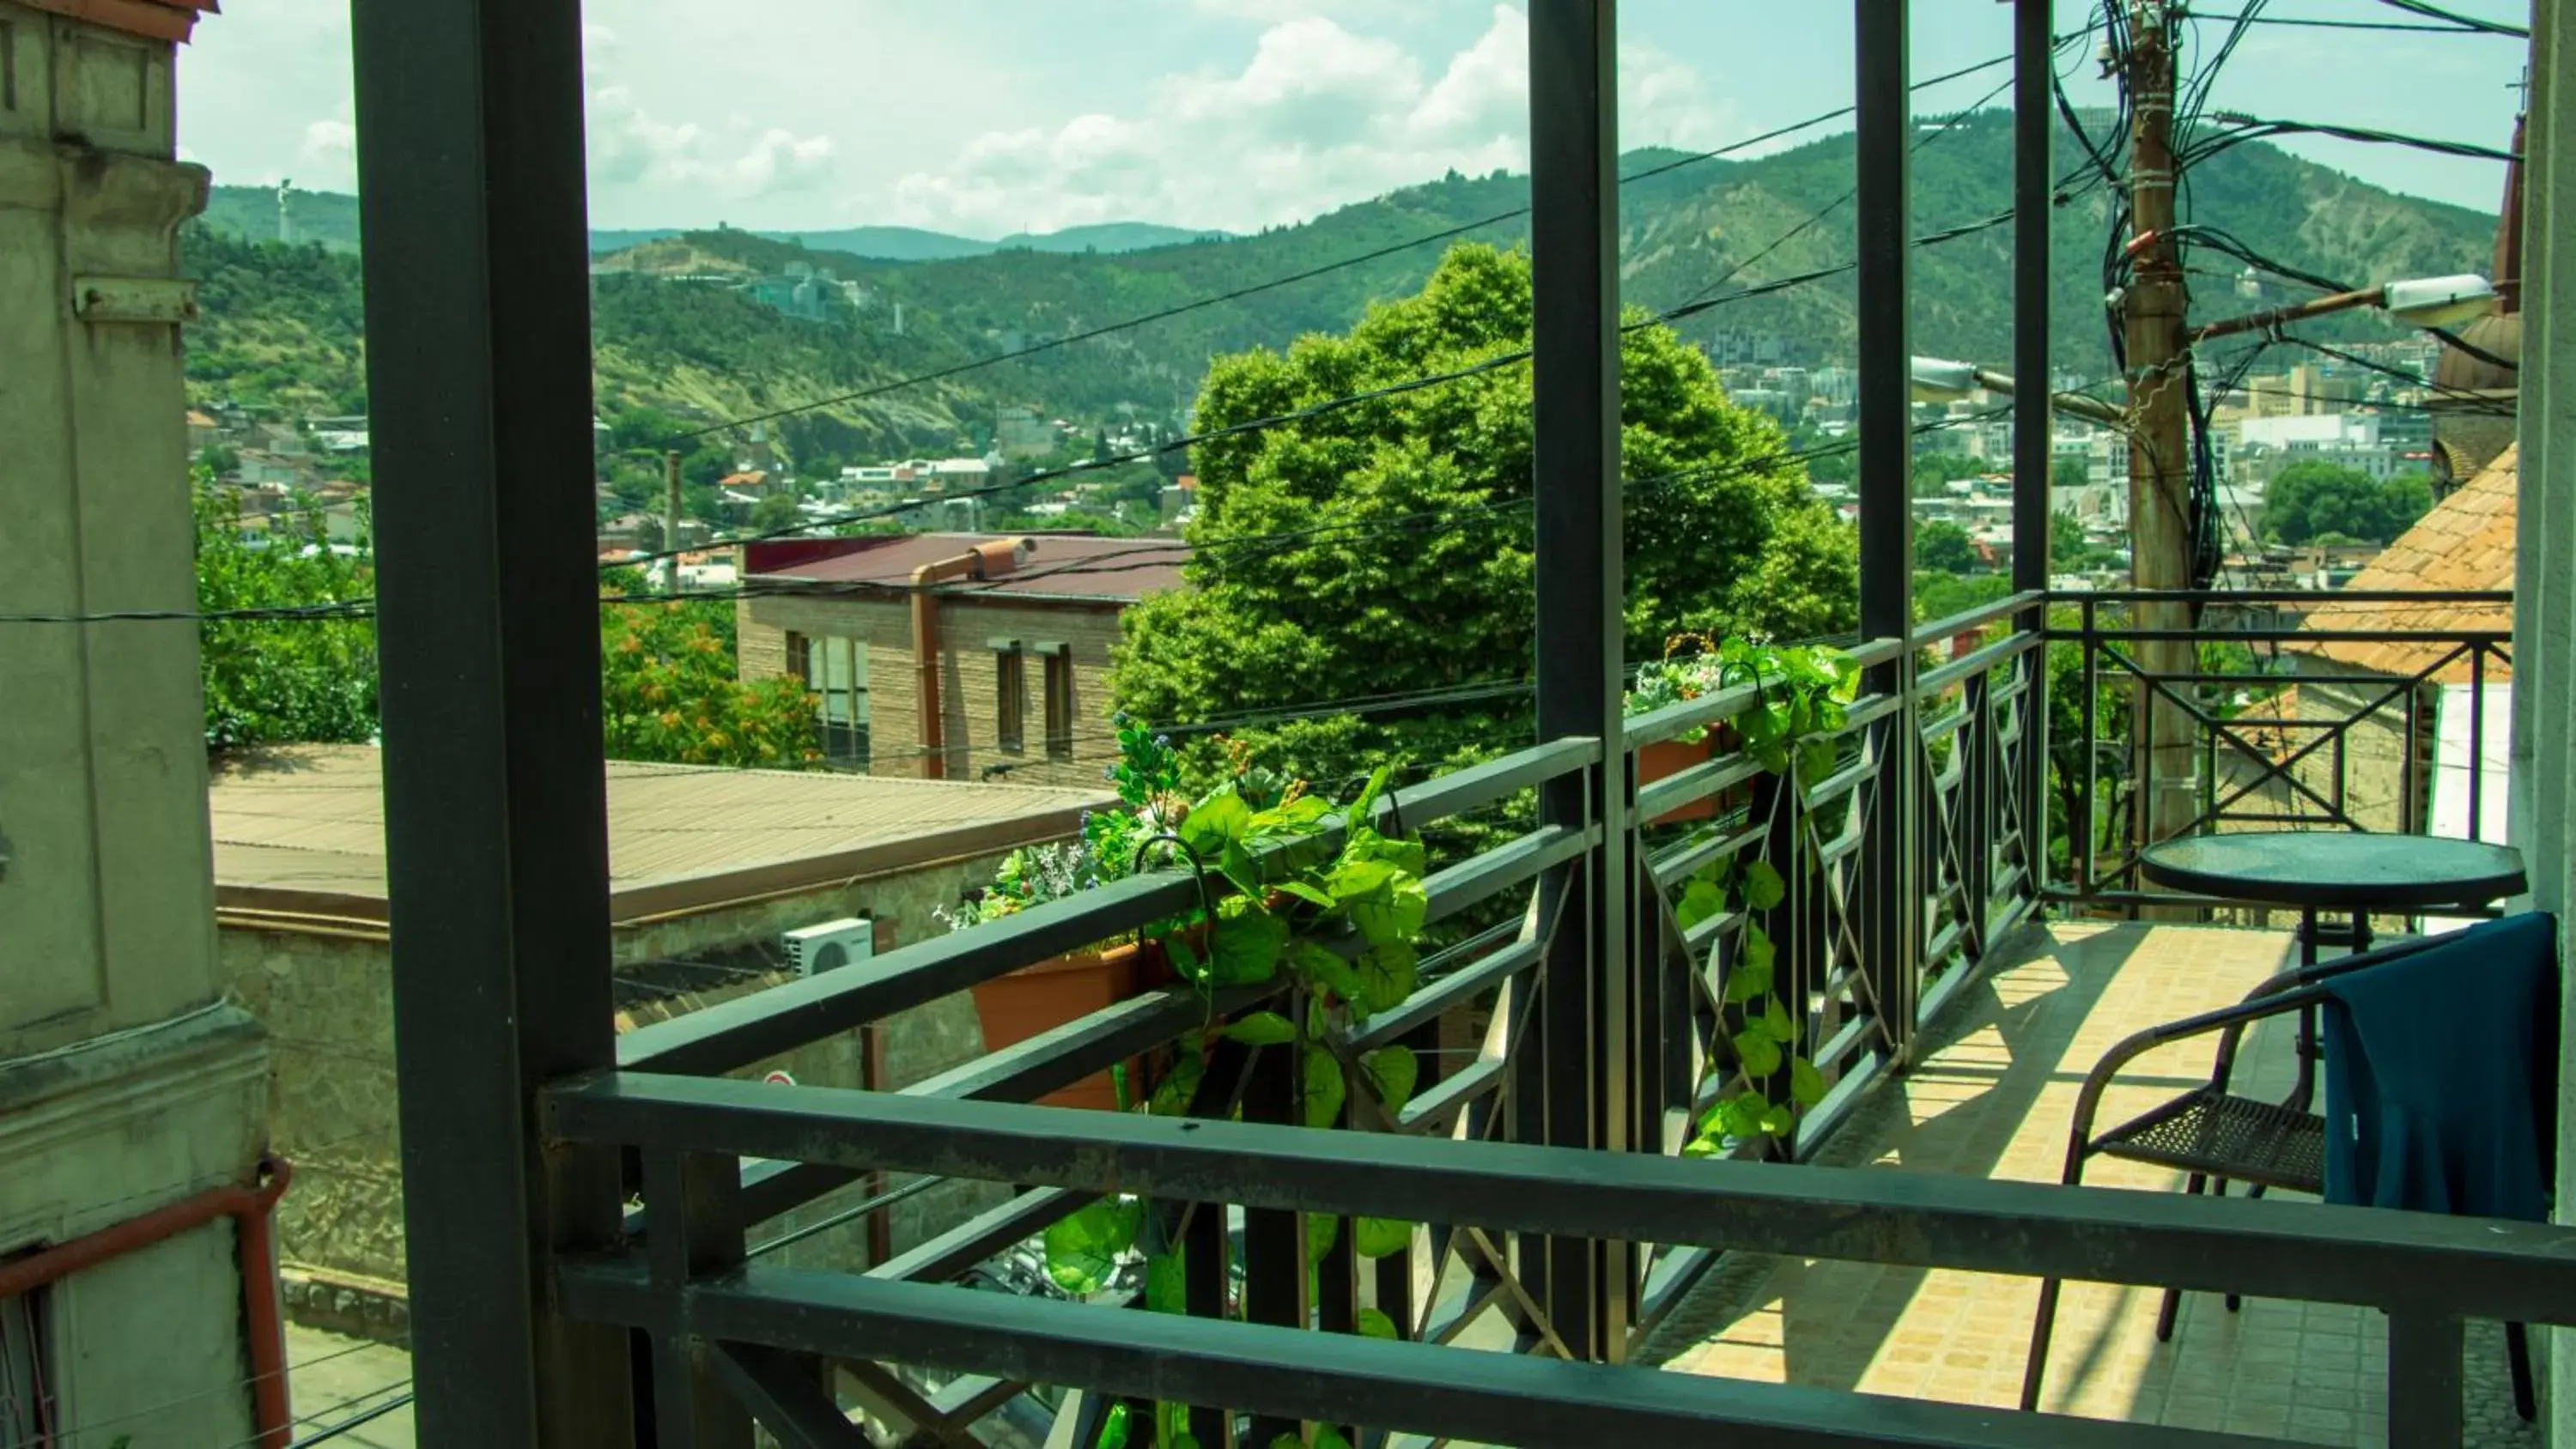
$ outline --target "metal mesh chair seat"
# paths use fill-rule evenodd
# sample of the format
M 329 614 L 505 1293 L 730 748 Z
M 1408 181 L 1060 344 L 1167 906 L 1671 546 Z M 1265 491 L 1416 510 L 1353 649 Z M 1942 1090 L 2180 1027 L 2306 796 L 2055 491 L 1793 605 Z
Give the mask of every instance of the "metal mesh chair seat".
M 2288 1106 L 2230 1095 L 2212 1086 L 2197 1089 L 2100 1135 L 2091 1149 L 2101 1155 L 2175 1168 L 2224 1180 L 2308 1193 L 2322 1192 L 2324 1129 L 2322 1118 Z

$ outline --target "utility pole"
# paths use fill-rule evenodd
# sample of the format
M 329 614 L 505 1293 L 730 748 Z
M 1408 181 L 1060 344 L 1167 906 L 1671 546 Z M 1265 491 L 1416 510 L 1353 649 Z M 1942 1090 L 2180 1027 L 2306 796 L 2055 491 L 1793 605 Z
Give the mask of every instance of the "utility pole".
M 2172 236 L 2177 217 L 2174 112 L 2177 81 L 2174 18 L 2165 0 L 2135 0 L 2124 83 L 2133 113 L 2131 192 L 2134 275 L 2123 304 L 2130 447 L 2130 507 L 2133 585 L 2140 590 L 2182 590 L 2192 586 L 2187 326 L 2187 293 Z M 2186 636 L 2192 610 L 2177 602 L 2141 602 L 2134 614 L 2137 629 L 2174 636 L 2138 640 L 2135 657 L 2144 674 L 2132 713 L 2139 802 L 2133 839 L 2140 846 L 2183 833 L 2198 815 L 2193 722 L 2183 704 L 2196 663 L 2196 648 Z
M 680 592 L 681 575 L 678 554 L 681 547 L 682 504 L 682 454 L 676 450 L 666 451 L 666 532 L 662 547 L 669 556 L 665 561 L 667 588 L 674 595 Z

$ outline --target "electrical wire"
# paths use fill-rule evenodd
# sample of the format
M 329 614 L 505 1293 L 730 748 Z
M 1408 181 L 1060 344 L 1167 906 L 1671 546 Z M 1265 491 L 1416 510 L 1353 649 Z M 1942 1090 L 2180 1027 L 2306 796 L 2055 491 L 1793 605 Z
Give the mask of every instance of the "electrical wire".
M 2415 387 L 2426 388 L 2436 397 L 2466 405 L 2460 408 L 2432 409 L 2443 412 L 2471 412 L 2508 418 L 2518 416 L 2518 408 L 2500 406 L 2497 400 L 2487 395 L 2434 383 L 2398 368 L 2314 339 L 2284 333 L 2280 340 Z
M 670 435 L 670 442 L 692 441 L 713 434 L 835 406 L 864 401 L 1226 304 L 1522 218 L 1532 209 L 1525 205 L 1247 286 L 1034 344 L 1025 348 L 807 402 L 740 417 Z M 1727 145 L 1685 156 L 1618 178 L 1623 186 L 1733 155 L 1853 114 L 1856 106 L 1846 105 Z M 2012 61 L 2008 53 L 1913 84 L 1912 90 L 1923 90 Z
M 2240 112 L 2219 112 L 2215 119 L 2232 129 L 2217 131 L 2211 139 L 2194 142 L 2182 153 L 2191 160 L 2205 160 L 2248 141 L 2284 135 L 2313 134 L 2368 144 L 2402 146 L 2460 158 L 2513 162 L 2522 159 L 2517 153 L 2474 143 L 2440 140 L 2369 128 L 2337 124 L 2263 119 Z
M 2528 40 L 2531 34 L 2527 27 L 2465 15 L 2430 4 L 2423 0 L 2380 0 L 2383 4 L 2402 11 L 2442 21 L 2461 28 Z
M 2194 11 L 2188 18 L 2217 21 L 2239 20 L 2258 25 L 2374 32 L 2416 33 L 2442 35 L 2511 35 L 2512 30 L 2483 25 L 2437 24 L 2307 17 L 2259 16 Z

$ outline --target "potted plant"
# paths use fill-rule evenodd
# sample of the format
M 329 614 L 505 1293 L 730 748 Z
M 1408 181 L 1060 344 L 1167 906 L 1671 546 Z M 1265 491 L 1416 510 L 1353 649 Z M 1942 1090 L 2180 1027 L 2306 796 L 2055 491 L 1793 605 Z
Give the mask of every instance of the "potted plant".
M 1138 849 L 1153 837 L 1177 829 L 1188 810 L 1179 792 L 1179 766 L 1166 737 L 1153 734 L 1117 715 L 1122 758 L 1104 772 L 1120 795 L 1119 807 L 1086 813 L 1077 840 L 1018 849 L 1005 858 L 993 881 L 957 910 L 938 912 L 951 929 L 967 929 L 1125 877 L 1135 868 Z M 1204 932 L 1192 922 L 1172 922 L 1033 964 L 970 988 L 987 1051 L 999 1051 L 1175 980 L 1164 942 L 1173 933 Z M 1122 1111 L 1128 1104 L 1127 1082 L 1138 1079 L 1142 1064 L 1130 1063 L 1040 1098 L 1042 1104 Z
M 1725 668 L 1719 648 L 1703 634 L 1683 633 L 1669 639 L 1663 659 L 1642 665 L 1624 698 L 1624 714 L 1635 716 L 1701 697 L 1723 686 Z M 1731 729 L 1725 722 L 1696 727 L 1680 736 L 1647 745 L 1637 752 L 1638 783 L 1641 788 L 1705 762 L 1736 743 Z M 1680 807 L 1647 823 L 1657 825 L 1707 820 L 1735 800 L 1714 796 Z M 1692 654 L 1679 653 L 1685 644 L 1695 646 Z

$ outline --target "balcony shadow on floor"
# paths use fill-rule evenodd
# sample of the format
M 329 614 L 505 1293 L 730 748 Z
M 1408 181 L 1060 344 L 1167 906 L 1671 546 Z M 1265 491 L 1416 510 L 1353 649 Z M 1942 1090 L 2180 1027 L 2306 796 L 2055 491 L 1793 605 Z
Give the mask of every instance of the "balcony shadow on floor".
M 1932 1026 L 1911 1072 L 1874 1090 L 1818 1161 L 2051 1182 L 2058 1179 L 2074 1093 L 2092 1064 L 2129 1031 L 2236 998 L 2283 963 L 2288 942 L 2281 934 L 2133 925 L 2062 924 L 2025 933 L 2019 953 L 1986 970 Z M 1979 1403 L 2010 1403 L 2017 1396 L 2035 1281 L 1862 1264 L 1751 1259 L 1727 1263 L 1678 1307 L 1641 1349 L 1640 1359 L 1698 1372 Z M 2133 1356 L 2109 1329 L 2136 1316 L 2133 1291 L 2089 1288 L 2069 1295 L 2089 1300 L 2063 1323 L 2051 1367 L 2050 1407 L 2073 1407 L 2127 1376 Z M 2105 1105 L 2109 1116 L 2207 1079 L 2207 1049 L 2186 1047 L 2144 1058 L 2120 1078 Z M 2107 1185 L 2170 1189 L 2172 1175 L 2113 1170 L 2092 1176 Z

